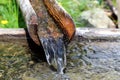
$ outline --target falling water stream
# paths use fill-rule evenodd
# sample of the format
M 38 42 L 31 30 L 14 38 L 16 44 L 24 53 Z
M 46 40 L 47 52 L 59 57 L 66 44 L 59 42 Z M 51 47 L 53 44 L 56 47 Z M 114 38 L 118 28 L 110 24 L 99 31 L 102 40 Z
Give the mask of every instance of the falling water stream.
M 66 55 L 65 48 L 64 44 L 63 39 L 60 38 L 56 39 L 52 38 L 54 37 L 51 37 L 47 38 L 40 38 L 42 45 L 44 49 L 48 64 L 51 65 L 53 65 L 55 68 L 56 66 L 58 71 L 57 72 L 61 74 L 63 74 L 63 71 L 66 65 Z

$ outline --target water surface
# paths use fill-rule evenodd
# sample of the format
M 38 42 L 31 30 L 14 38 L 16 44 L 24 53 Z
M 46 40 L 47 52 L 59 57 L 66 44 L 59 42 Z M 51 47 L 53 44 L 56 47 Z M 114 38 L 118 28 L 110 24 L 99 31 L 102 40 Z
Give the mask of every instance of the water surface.
M 0 80 L 41 80 L 66 80 L 65 78 L 72 80 L 119 80 L 120 78 L 120 51 L 119 53 L 120 47 L 120 43 L 118 42 L 89 42 L 85 43 L 87 42 L 72 41 L 74 42 L 70 43 L 68 48 L 67 49 L 67 64 L 65 73 L 65 77 L 58 75 L 57 75 L 56 71 L 50 69 L 48 64 L 47 63 L 47 62 L 42 61 L 35 63 L 31 58 L 30 51 L 28 48 L 28 47 L 18 44 L 7 43 L 5 42 L 0 42 Z

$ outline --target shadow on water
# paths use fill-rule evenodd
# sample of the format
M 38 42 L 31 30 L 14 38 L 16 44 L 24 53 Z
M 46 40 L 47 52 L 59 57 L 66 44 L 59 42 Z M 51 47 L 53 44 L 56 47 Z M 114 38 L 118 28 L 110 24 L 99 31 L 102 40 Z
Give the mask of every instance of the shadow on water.
M 26 37 L 30 39 L 27 39 L 28 44 L 29 48 L 31 51 L 32 52 L 31 55 L 32 60 L 36 62 L 45 61 L 46 61 L 45 53 L 42 46 L 38 46 L 31 38 L 29 34 L 27 29 L 25 29 L 26 33 Z

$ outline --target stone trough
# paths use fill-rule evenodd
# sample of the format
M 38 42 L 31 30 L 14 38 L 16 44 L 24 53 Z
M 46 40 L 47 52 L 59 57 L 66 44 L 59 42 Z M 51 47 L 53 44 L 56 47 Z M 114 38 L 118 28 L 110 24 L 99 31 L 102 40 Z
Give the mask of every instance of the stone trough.
M 71 80 L 119 80 L 120 78 L 120 30 L 118 29 L 95 29 L 81 28 L 77 28 L 76 30 L 76 34 L 74 38 L 68 46 L 67 51 L 67 64 L 65 72 L 65 75 Z M 40 47 L 35 44 L 30 38 L 28 34 L 26 29 L 0 29 L 0 62 L 0 79 L 5 80 L 3 79 L 24 80 L 59 80 L 59 79 L 55 77 L 56 73 L 56 71 L 51 69 L 47 63 L 47 62 L 41 58 L 45 58 L 43 53 Z M 62 79 L 60 80 L 64 80 L 66 79 Z

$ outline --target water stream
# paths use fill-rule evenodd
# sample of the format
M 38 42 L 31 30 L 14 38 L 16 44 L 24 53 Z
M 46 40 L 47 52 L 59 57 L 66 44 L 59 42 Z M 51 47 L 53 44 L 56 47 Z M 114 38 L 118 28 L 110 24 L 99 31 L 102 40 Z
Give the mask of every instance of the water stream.
M 41 42 L 45 52 L 47 61 L 49 65 L 52 65 L 57 68 L 57 72 L 61 74 L 65 73 L 63 71 L 66 65 L 66 52 L 63 40 L 62 38 L 55 39 L 52 37 L 48 37 L 50 38 L 40 38 Z

